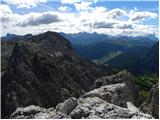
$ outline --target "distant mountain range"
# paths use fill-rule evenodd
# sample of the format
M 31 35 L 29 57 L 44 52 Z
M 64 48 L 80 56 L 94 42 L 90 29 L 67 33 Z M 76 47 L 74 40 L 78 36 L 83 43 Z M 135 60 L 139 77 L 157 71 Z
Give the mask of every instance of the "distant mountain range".
M 84 45 L 88 45 L 102 42 L 107 41 L 111 41 L 115 40 L 113 41 L 122 40 L 139 40 L 144 41 L 142 40 L 149 41 L 158 41 L 158 39 L 155 35 L 151 34 L 146 36 L 122 36 L 124 35 L 120 36 L 114 36 L 103 34 L 99 34 L 95 32 L 93 33 L 80 32 L 80 33 L 71 34 L 59 33 L 66 38 L 73 44 Z
M 112 59 L 108 61 L 102 62 L 109 65 L 113 67 L 113 68 L 126 69 L 133 73 L 139 74 L 148 73 L 154 73 L 158 75 L 159 73 L 159 42 L 156 42 L 153 46 L 148 49 L 140 49 L 131 53 L 129 52 L 125 52 L 122 54 L 118 55 Z
M 97 64 L 103 64 L 108 65 L 115 68 L 122 69 L 126 69 L 132 72 L 137 73 L 143 73 L 145 70 L 145 68 L 149 70 L 149 69 L 150 68 L 144 67 L 144 66 L 148 66 L 143 64 L 144 69 L 139 69 L 139 67 L 142 68 L 139 61 L 144 61 L 142 60 L 146 59 L 145 55 L 147 56 L 154 55 L 150 53 L 150 55 L 146 55 L 150 49 L 158 40 L 158 39 L 155 35 L 141 36 L 131 37 L 133 36 L 112 36 L 103 34 L 99 34 L 95 32 L 93 33 L 88 33 L 83 32 L 74 34 L 59 33 L 71 42 L 73 47 L 78 54 L 84 58 L 90 60 L 94 61 Z M 1 39 L 4 41 L 9 40 L 7 41 L 12 41 L 17 40 L 15 41 L 24 40 L 30 40 L 30 38 L 34 37 L 30 34 L 24 35 L 26 36 L 21 36 L 13 34 L 8 34 Z M 151 70 L 150 71 L 156 72 L 157 73 L 158 71 L 155 65 L 156 64 L 157 66 L 157 63 L 150 63 L 150 65 L 154 65 L 152 67 L 150 66 Z M 145 64 L 149 64 L 149 62 L 154 62 L 151 60 L 147 60 Z M 150 58 L 157 57 L 157 53 L 155 56 L 148 57 Z M 5 48 L 4 46 L 3 49 Z M 3 58 L 2 61 L 4 60 Z
M 106 41 L 115 40 L 144 40 L 142 39 L 147 40 L 159 41 L 158 40 L 158 39 L 155 35 L 151 34 L 150 34 L 146 36 L 134 36 L 136 37 L 130 36 L 114 36 L 103 34 L 99 34 L 95 32 L 93 33 L 79 32 L 81 33 L 68 34 L 61 32 L 60 34 L 69 40 L 72 44 L 85 45 L 93 44 L 105 41 L 108 40 Z M 22 39 L 33 36 L 30 34 L 25 35 L 25 36 L 13 34 L 8 33 L 7 35 L 6 33 L 6 36 L 1 37 L 1 39 L 6 40 L 18 40 Z
M 139 79 L 125 70 L 115 74 L 119 71 L 106 66 L 105 64 L 108 64 L 108 61 L 113 61 L 113 65 L 115 64 L 118 69 L 118 63 L 125 65 L 122 61 L 126 60 L 125 63 L 129 63 L 133 68 L 144 69 L 157 70 L 158 55 L 157 51 L 159 47 L 157 42 L 153 47 L 155 41 L 149 39 L 145 41 L 144 39 L 140 40 L 131 40 L 126 38 L 122 40 L 117 39 L 115 40 L 107 40 L 92 44 L 84 45 L 71 44 L 68 40 L 58 33 L 49 31 L 38 35 L 30 35 L 20 36 L 8 34 L 7 36 L 2 38 L 1 45 L 1 55 L 2 59 L 1 70 L 1 83 L 2 87 L 1 89 L 2 99 L 1 103 L 2 113 L 1 112 L 2 118 L 36 118 L 36 116 L 39 118 L 63 118 L 64 115 L 73 118 L 91 118 L 95 118 L 95 114 L 99 118 L 135 118 L 135 115 L 132 111 L 132 106 L 136 105 L 138 107 L 143 104 L 145 99 L 140 99 L 147 95 L 146 94 L 158 80 L 156 76 L 155 79 L 150 78 L 149 82 L 144 79 Z M 151 110 L 152 113 L 146 112 L 158 118 L 158 107 L 153 110 L 151 109 L 154 108 L 153 102 L 157 106 L 158 97 L 159 93 L 154 91 L 159 89 L 157 87 L 154 88 L 152 93 L 148 99 L 154 99 L 151 101 L 146 101 L 150 108 L 143 106 L 146 110 Z M 144 63 L 148 65 L 146 68 L 135 63 L 138 59 L 129 59 L 130 56 L 127 56 L 122 59 L 118 57 L 127 53 L 142 58 L 139 63 Z M 88 60 L 83 59 L 76 53 L 74 49 L 81 55 L 89 58 L 93 61 L 98 60 L 102 62 L 102 65 L 96 64 Z M 141 113 L 138 116 L 136 112 L 138 118 L 144 118 Z M 105 38 L 104 35 L 97 35 L 101 38 Z M 144 94 L 140 94 L 142 90 L 146 90 Z M 94 54 L 96 59 L 92 59 Z M 95 38 L 91 34 L 91 38 Z M 102 55 L 104 59 L 100 59 Z M 110 112 L 114 112 L 111 116 Z M 141 88 L 139 92 L 138 87 Z M 127 104 L 129 100 L 131 103 Z M 38 106 L 36 108 L 32 105 Z M 89 54 L 86 53 L 90 50 Z M 152 119 L 152 116 L 148 117 Z M 91 54 L 91 56 L 87 55 Z
M 158 73 L 158 62 L 155 63 L 154 59 L 157 59 L 154 57 L 158 57 L 158 54 L 155 54 L 148 51 L 152 51 L 151 50 L 157 53 L 159 47 L 157 45 L 158 38 L 155 35 L 141 36 L 134 37 L 130 36 L 110 36 L 102 34 L 92 33 L 86 33 L 68 34 L 60 33 L 64 36 L 68 39 L 69 39 L 75 49 L 81 56 L 85 58 L 93 61 L 98 64 L 103 64 L 108 65 L 115 68 L 122 69 L 126 69 L 134 73 L 138 73 L 138 74 L 146 72 Z M 141 61 L 143 62 L 138 62 Z

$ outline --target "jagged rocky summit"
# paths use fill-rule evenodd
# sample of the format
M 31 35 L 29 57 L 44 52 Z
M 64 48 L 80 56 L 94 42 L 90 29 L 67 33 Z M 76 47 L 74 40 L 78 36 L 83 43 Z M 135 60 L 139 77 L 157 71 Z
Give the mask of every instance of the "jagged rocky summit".
M 70 119 L 68 118 L 79 119 L 83 118 L 92 119 L 123 119 L 127 118 L 130 119 L 149 119 L 153 118 L 151 115 L 141 112 L 134 106 L 130 103 L 128 103 L 128 108 L 123 108 L 109 103 L 97 97 L 93 97 L 81 98 L 77 99 L 72 97 L 62 103 L 58 104 L 55 109 L 53 108 L 45 109 L 38 106 L 34 106 L 32 105 L 25 108 L 19 108 L 12 114 L 10 118 L 19 119 L 37 119 L 41 118 L 46 119 Z
M 20 119 L 29 118 L 43 118 L 47 119 L 51 118 L 62 119 L 71 119 L 69 118 L 78 119 L 86 118 L 89 119 L 126 119 L 153 119 L 152 115 L 143 112 L 132 103 L 136 100 L 134 99 L 130 99 L 135 97 L 137 96 L 134 96 L 132 88 L 136 89 L 137 88 L 131 87 L 133 88 L 126 87 L 127 84 L 123 81 L 131 81 L 131 79 L 121 79 L 128 75 L 131 74 L 126 71 L 123 71 L 119 73 L 115 75 L 102 77 L 103 78 L 99 78 L 94 82 L 97 83 L 100 79 L 102 80 L 107 79 L 111 79 L 116 82 L 113 83 L 103 85 L 98 88 L 97 88 L 85 93 L 77 99 L 78 98 L 71 97 L 63 102 L 58 104 L 55 108 L 53 108 L 45 109 L 38 106 L 33 106 L 33 105 L 26 107 L 22 108 L 18 108 L 10 117 L 11 118 L 17 118 L 15 119 L 22 118 Z M 126 93 L 126 91 L 130 92 L 130 97 L 127 97 L 125 93 Z M 121 76 L 120 78 L 117 76 Z
M 149 112 L 144 113 L 144 110 L 137 108 L 140 106 L 139 99 L 138 89 L 134 83 L 134 76 L 125 70 L 118 73 L 119 74 L 110 75 L 113 71 L 105 67 L 105 69 L 79 57 L 75 52 L 68 40 L 64 38 L 59 34 L 54 32 L 47 32 L 39 35 L 22 37 L 22 40 L 20 39 L 12 41 L 3 41 L 2 44 L 2 75 L 2 118 L 22 118 L 20 119 L 29 118 L 55 118 L 59 119 L 64 118 L 112 118 L 153 118 L 155 111 L 153 113 Z M 147 103 L 149 104 L 152 102 L 148 101 Z M 157 97 L 154 98 L 157 100 Z
M 79 57 L 75 52 L 68 40 L 63 37 L 59 34 L 54 32 L 46 32 L 40 35 L 21 37 L 24 39 L 19 39 L 11 41 L 2 41 L 2 75 L 1 79 L 2 87 L 2 118 L 8 118 L 12 112 L 14 112 L 17 108 L 26 106 L 31 105 L 37 105 L 47 108 L 52 107 L 72 96 L 77 98 L 86 91 L 90 90 L 91 87 L 98 76 L 102 76 L 104 74 L 108 74 L 108 72 L 104 73 L 104 70 L 98 67 L 94 64 Z

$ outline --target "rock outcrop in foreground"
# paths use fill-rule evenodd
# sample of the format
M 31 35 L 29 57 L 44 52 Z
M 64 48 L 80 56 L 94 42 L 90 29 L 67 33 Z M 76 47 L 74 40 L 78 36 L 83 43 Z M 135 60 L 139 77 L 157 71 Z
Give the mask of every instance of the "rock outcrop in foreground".
M 100 98 L 107 101 L 111 103 L 122 107 L 127 107 L 126 102 L 129 101 L 136 105 L 137 106 L 139 106 L 139 92 L 137 87 L 134 83 L 135 79 L 135 77 L 127 71 L 125 69 L 117 74 L 116 74 L 109 76 L 104 76 L 100 78 L 96 79 L 96 81 L 94 83 L 93 88 L 99 88 L 95 90 L 85 94 L 84 96 L 89 94 L 93 96 L 101 96 Z
M 55 118 L 60 119 L 60 118 L 64 119 L 68 118 L 79 119 L 85 118 L 90 119 L 126 119 L 124 118 L 133 119 L 149 119 L 153 118 L 152 115 L 144 113 L 137 108 L 133 103 L 135 102 L 136 97 L 134 92 L 136 89 L 130 78 L 129 80 L 128 77 L 131 77 L 129 72 L 125 71 L 123 71 L 115 75 L 110 76 L 106 76 L 98 79 L 95 81 L 95 85 L 98 81 L 104 82 L 103 85 L 98 88 L 97 88 L 85 93 L 77 99 L 73 97 L 71 97 L 63 102 L 59 104 L 54 108 L 45 109 L 37 106 L 32 106 L 34 105 L 24 108 L 19 108 L 9 117 L 12 118 L 22 118 L 20 119 L 27 118 Z M 105 80 L 112 80 L 112 82 L 108 83 L 107 84 Z M 128 83 L 130 83 L 131 87 L 128 87 Z
M 41 118 L 48 119 L 55 119 L 53 118 L 60 119 L 66 119 L 70 118 L 79 119 L 83 118 L 94 119 L 118 119 L 124 118 L 145 119 L 149 119 L 153 118 L 151 115 L 141 112 L 133 106 L 134 107 L 129 106 L 128 108 L 123 108 L 109 103 L 97 97 L 93 97 L 81 98 L 77 99 L 72 97 L 70 98 L 64 102 L 57 105 L 55 109 L 52 108 L 46 109 L 36 106 L 34 106 L 32 105 L 25 108 L 18 108 L 11 116 L 11 118 L 18 119 L 26 119 L 24 118 L 32 119 L 36 118 L 37 119 Z M 135 108 L 133 109 L 130 108 Z
M 140 109 L 146 113 L 153 115 L 154 117 L 158 119 L 159 117 L 159 84 L 158 83 L 154 86 L 153 87 L 150 91 L 150 93 L 149 97 L 145 103 L 140 106 Z

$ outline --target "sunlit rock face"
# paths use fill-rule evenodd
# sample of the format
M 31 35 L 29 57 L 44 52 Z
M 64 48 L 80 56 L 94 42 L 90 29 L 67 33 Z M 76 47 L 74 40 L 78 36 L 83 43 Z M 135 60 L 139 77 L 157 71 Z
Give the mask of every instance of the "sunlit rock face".
M 109 103 L 97 97 L 88 97 L 86 98 L 80 98 L 78 99 L 74 98 L 70 98 L 62 103 L 58 104 L 56 108 L 57 109 L 49 108 L 51 109 L 46 109 L 36 106 L 34 106 L 32 105 L 25 108 L 19 108 L 12 114 L 10 118 L 19 119 L 17 118 L 25 119 L 23 118 L 28 118 L 32 119 L 34 118 L 39 119 L 37 118 L 51 119 L 55 119 L 53 118 L 60 119 L 67 119 L 71 118 L 76 119 L 80 119 L 84 118 L 91 119 L 132 119 L 149 119 L 153 118 L 152 116 L 139 111 L 135 106 L 134 109 L 129 109 L 120 107 Z M 78 101 L 78 105 L 77 103 Z

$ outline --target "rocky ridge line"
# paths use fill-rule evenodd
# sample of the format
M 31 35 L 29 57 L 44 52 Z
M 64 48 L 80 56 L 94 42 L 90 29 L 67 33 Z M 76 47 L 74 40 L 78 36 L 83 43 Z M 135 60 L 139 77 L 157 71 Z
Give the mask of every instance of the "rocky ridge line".
M 31 112 L 31 114 L 29 114 L 32 109 L 35 108 L 39 109 L 39 107 L 37 106 L 31 106 L 24 108 L 20 108 L 15 111 L 10 117 L 11 118 L 62 118 L 66 119 L 67 118 L 80 119 L 84 118 L 91 119 L 97 119 L 95 118 L 104 119 L 126 119 L 124 118 L 133 119 L 149 119 L 153 118 L 152 115 L 144 113 L 132 103 L 134 102 L 136 95 L 135 97 L 133 93 L 134 90 L 131 89 L 136 89 L 132 83 L 133 87 L 127 87 L 127 83 L 130 83 L 132 79 L 123 79 L 128 77 L 125 76 L 130 76 L 130 73 L 126 71 L 123 71 L 119 73 L 115 75 L 103 77 L 98 79 L 100 82 L 100 80 L 104 81 L 104 77 L 106 79 L 112 79 L 112 82 L 114 82 L 114 84 L 112 83 L 108 85 L 104 84 L 98 88 L 95 89 L 84 94 L 77 99 L 73 97 L 70 98 L 63 102 L 59 104 L 54 108 L 47 109 L 41 108 L 42 110 L 37 113 Z M 131 94 L 127 98 L 126 90 L 127 91 Z M 95 81 L 96 85 L 97 81 Z M 27 109 L 28 111 L 25 110 Z
M 78 98 L 81 95 L 87 91 L 89 91 L 94 82 L 98 76 L 103 76 L 104 70 L 98 67 L 94 64 L 88 61 L 81 58 L 77 55 L 69 41 L 63 37 L 59 34 L 54 32 L 45 32 L 45 33 L 28 37 L 26 39 L 11 41 L 3 41 L 2 50 L 2 58 L 3 56 L 2 64 L 3 70 L 1 79 L 2 89 L 2 118 L 8 118 L 17 108 L 32 105 L 37 105 L 43 108 L 55 107 L 57 104 L 62 102 L 70 97 L 74 97 Z

